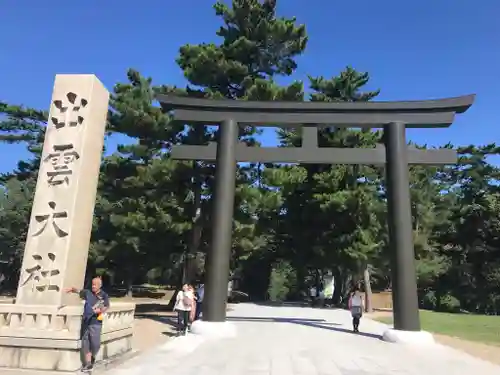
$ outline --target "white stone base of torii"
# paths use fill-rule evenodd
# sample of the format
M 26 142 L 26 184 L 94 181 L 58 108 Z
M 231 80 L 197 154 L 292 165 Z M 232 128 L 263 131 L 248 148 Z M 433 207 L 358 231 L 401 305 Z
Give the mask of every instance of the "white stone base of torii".
M 71 373 L 81 368 L 81 331 L 83 304 L 77 296 L 64 293 L 64 289 L 70 287 L 82 288 L 84 282 L 99 172 L 102 154 L 109 99 L 109 93 L 95 75 L 57 75 L 55 82 L 39 172 L 16 298 L 13 304 L 0 304 L 0 374 L 52 374 Z M 131 351 L 131 345 L 135 305 L 128 303 L 112 304 L 104 319 L 101 350 L 97 359 L 105 359 Z

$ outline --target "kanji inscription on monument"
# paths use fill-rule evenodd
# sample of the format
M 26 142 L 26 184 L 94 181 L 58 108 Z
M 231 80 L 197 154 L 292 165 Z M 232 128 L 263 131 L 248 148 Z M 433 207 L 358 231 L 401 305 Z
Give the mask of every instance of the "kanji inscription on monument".
M 64 98 L 54 100 L 52 105 L 56 108 L 51 115 L 51 120 L 54 126 L 58 129 L 62 128 L 66 126 L 73 127 L 83 124 L 84 118 L 82 115 L 83 110 L 88 104 L 88 100 L 83 98 L 72 92 L 68 92 Z
M 83 286 L 92 224 L 97 185 L 102 154 L 109 97 L 109 93 L 94 75 L 57 75 L 54 87 L 37 184 L 23 260 L 16 302 L 22 304 L 53 305 L 64 305 L 79 304 L 78 296 L 71 296 L 61 292 L 66 286 Z
M 44 232 L 48 225 L 52 226 L 55 234 L 59 237 L 64 237 L 68 235 L 68 232 L 65 232 L 58 224 L 57 219 L 64 219 L 68 217 L 68 213 L 65 211 L 57 211 L 56 208 L 57 204 L 52 201 L 47 204 L 50 208 L 50 212 L 42 214 L 35 215 L 35 219 L 38 223 L 42 224 L 40 228 L 33 236 L 39 236 Z
M 59 269 L 55 265 L 56 255 L 52 253 L 48 253 L 46 257 L 38 254 L 33 254 L 33 264 L 24 270 L 27 276 L 27 278 L 22 282 L 22 286 L 27 285 L 31 288 L 33 292 L 36 290 L 40 292 L 43 292 L 47 290 L 59 291 L 60 289 L 58 282 L 54 280 L 60 273 Z
M 71 142 L 67 144 L 55 145 L 53 147 L 53 152 L 48 155 L 44 160 L 44 162 L 50 162 L 52 169 L 46 172 L 48 184 L 54 186 L 64 184 L 69 185 L 70 181 L 70 177 L 73 173 L 73 168 L 72 164 L 80 158 L 78 152 L 74 150 L 74 146 Z

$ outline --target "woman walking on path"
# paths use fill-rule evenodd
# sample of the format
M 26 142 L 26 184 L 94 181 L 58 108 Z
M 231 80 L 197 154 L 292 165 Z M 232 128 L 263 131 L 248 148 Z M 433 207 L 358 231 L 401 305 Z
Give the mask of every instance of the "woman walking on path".
M 352 320 L 353 326 L 353 332 L 358 333 L 359 331 L 359 326 L 363 311 L 363 298 L 359 286 L 355 286 L 350 296 L 348 305 L 352 315 L 353 321 Z
M 191 318 L 191 312 L 193 309 L 193 305 L 195 305 L 195 298 L 193 290 L 194 289 L 187 284 L 184 284 L 181 291 L 177 295 L 176 302 L 174 307 L 174 311 L 177 311 L 178 317 L 178 333 L 185 335 L 188 330 Z

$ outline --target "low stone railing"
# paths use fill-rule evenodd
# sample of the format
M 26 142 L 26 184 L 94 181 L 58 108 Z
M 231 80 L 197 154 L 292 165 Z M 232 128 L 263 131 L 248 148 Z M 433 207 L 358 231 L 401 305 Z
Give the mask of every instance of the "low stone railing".
M 112 303 L 110 307 L 105 314 L 103 322 L 103 333 L 106 333 L 123 329 L 131 328 L 134 322 L 135 304 L 129 303 Z
M 24 330 L 32 332 L 37 331 L 45 332 L 42 336 L 48 336 L 51 338 L 63 339 L 65 338 L 70 339 L 74 337 L 67 335 L 71 332 L 79 332 L 81 327 L 81 319 L 83 311 L 83 306 L 67 306 L 59 308 L 48 306 L 38 306 L 7 304 L 0 304 L 0 336 L 4 336 L 6 331 L 15 330 L 18 334 Z M 113 303 L 104 316 L 102 333 L 104 334 L 125 329 L 129 329 L 133 327 L 135 307 L 133 303 Z M 55 333 L 58 337 L 54 337 Z
M 110 307 L 104 316 L 102 334 L 102 349 L 98 355 L 98 359 L 104 358 L 104 359 L 126 353 L 132 349 L 133 326 L 134 322 L 135 304 L 131 303 L 111 303 Z
M 68 306 L 60 307 L 36 305 L 0 304 L 0 337 L 10 336 L 11 337 L 20 337 L 45 339 L 71 340 L 79 338 L 81 326 L 81 319 L 83 311 L 83 306 Z
M 83 305 L 56 307 L 51 306 L 8 304 L 0 304 L 0 374 L 10 369 L 68 371 L 75 371 L 80 365 L 81 334 Z M 101 339 L 102 345 L 97 360 L 104 359 L 124 354 L 132 349 L 132 341 L 135 305 L 131 303 L 112 303 L 110 308 L 105 314 Z

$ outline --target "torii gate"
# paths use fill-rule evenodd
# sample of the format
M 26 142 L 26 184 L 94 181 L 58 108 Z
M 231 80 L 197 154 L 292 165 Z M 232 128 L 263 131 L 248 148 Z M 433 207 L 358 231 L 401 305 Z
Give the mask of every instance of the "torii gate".
M 464 113 L 472 104 L 476 95 L 425 101 L 362 102 L 267 102 L 202 99 L 158 94 L 158 99 L 165 111 L 175 110 L 173 119 L 203 125 L 219 125 L 219 142 L 203 146 L 178 145 L 173 147 L 171 156 L 175 159 L 216 161 L 215 197 L 212 218 L 212 243 L 207 259 L 203 318 L 205 322 L 224 322 L 226 318 L 226 303 L 230 256 L 235 189 L 236 162 L 284 162 L 289 163 L 386 165 L 389 240 L 392 257 L 391 263 L 393 286 L 394 329 L 383 335 L 388 341 L 413 341 L 432 340 L 432 335 L 420 331 L 420 326 L 415 267 L 408 164 L 444 165 L 457 163 L 457 154 L 455 150 L 447 149 L 421 150 L 407 146 L 405 128 L 425 128 L 448 127 L 452 124 L 456 113 Z M 358 128 L 384 128 L 384 144 L 371 149 L 319 148 L 317 141 L 317 128 L 328 126 Z M 279 148 L 275 147 L 249 147 L 238 142 L 238 125 L 302 128 L 303 138 L 302 147 Z

